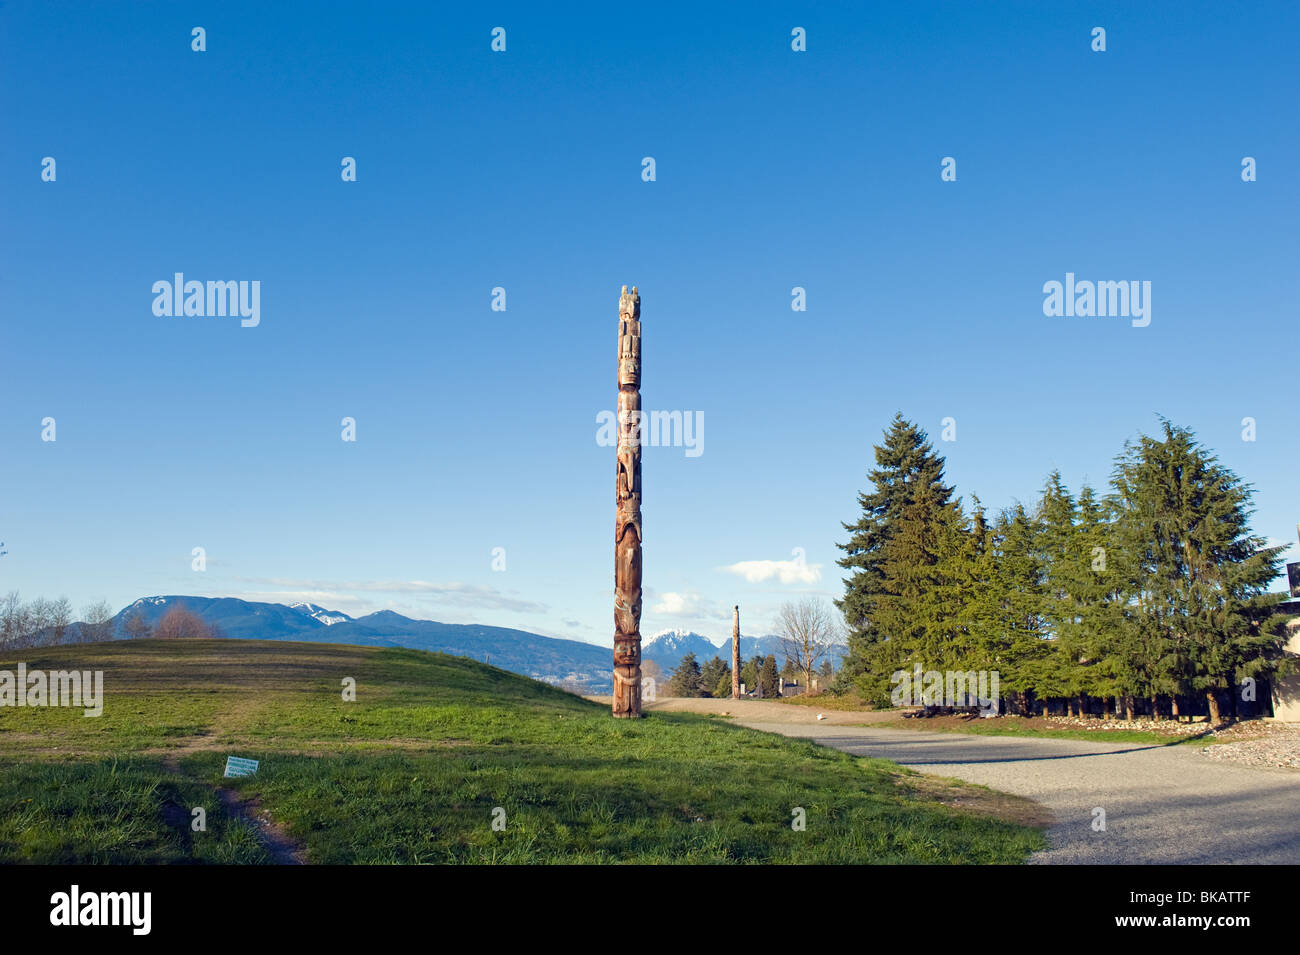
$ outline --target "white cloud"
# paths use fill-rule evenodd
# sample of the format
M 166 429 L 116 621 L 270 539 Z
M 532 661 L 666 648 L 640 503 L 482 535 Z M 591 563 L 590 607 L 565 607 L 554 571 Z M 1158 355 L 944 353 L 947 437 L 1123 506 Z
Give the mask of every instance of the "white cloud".
M 732 573 L 742 577 L 752 584 L 775 579 L 784 584 L 815 584 L 821 580 L 821 564 L 807 564 L 803 548 L 795 548 L 791 560 L 757 560 L 743 561 L 721 568 L 725 572 Z
M 664 592 L 659 599 L 650 609 L 654 613 L 697 619 L 728 619 L 727 615 L 720 611 L 715 603 L 698 593 L 699 592 Z

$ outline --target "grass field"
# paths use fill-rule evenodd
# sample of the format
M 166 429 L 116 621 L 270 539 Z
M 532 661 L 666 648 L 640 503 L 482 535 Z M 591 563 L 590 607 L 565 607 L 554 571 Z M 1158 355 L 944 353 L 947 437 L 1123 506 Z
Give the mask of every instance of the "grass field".
M 0 708 L 0 863 L 154 863 L 591 863 L 1017 863 L 1045 843 L 1040 829 L 1018 824 L 1016 812 L 974 812 L 962 806 L 1006 805 L 987 790 L 917 775 L 887 762 L 863 759 L 694 714 L 663 712 L 638 721 L 614 721 L 603 706 L 468 659 L 410 650 L 235 640 L 162 642 L 150 640 L 31 650 L 22 658 L 29 668 L 104 670 L 104 716 L 86 719 L 79 708 Z M 228 754 L 261 760 L 256 777 L 222 780 Z M 206 832 L 190 830 L 195 806 L 206 810 Z M 343 679 L 356 680 L 356 702 L 342 700 Z M 796 806 L 805 810 L 806 830 L 791 828 Z M 492 828 L 497 809 L 504 810 L 504 832 Z M 6 655 L 0 670 L 15 670 L 19 659 Z

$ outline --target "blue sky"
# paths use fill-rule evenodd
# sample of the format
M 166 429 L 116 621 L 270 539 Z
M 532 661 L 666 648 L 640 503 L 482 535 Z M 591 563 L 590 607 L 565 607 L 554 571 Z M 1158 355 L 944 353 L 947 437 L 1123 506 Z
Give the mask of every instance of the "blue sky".
M 319 603 L 354 614 L 390 607 L 417 617 L 498 624 L 611 645 L 614 450 L 596 444 L 596 414 L 614 407 L 618 288 L 638 284 L 642 297 L 645 408 L 703 413 L 703 454 L 645 448 L 645 633 L 684 626 L 721 640 L 737 602 L 748 632 L 768 630 L 778 604 L 804 592 L 839 595 L 838 550 L 882 429 L 897 410 L 929 429 L 961 494 L 997 507 L 1034 499 L 1049 469 L 1102 486 L 1124 441 L 1168 418 L 1193 429 L 1257 490 L 1255 530 L 1282 543 L 1296 541 L 1297 174 L 1295 4 L 1241 10 L 1214 4 L 788 4 L 450 8 L 440 5 L 66 4 L 0 3 L 0 541 L 0 589 L 124 605 L 142 594 L 193 593 Z M 1070 272 L 1082 279 L 1151 281 L 1151 320 L 1045 317 L 1042 286 Z M 152 285 L 178 271 L 189 279 L 260 281 L 261 320 L 154 316 Z M 807 566 L 754 582 L 727 568 L 742 562 L 789 561 L 798 547 Z M 940 181 L 942 157 L 957 159 L 957 182 Z M 340 180 L 343 156 L 356 157 L 357 182 Z M 790 50 L 793 27 L 807 29 L 807 52 Z M 1107 29 L 1107 51 L 1091 51 L 1092 27 Z M 356 418 L 357 441 L 340 440 L 342 417 Z M 1244 156 L 1256 157 L 1258 181 L 1241 181 Z M 792 287 L 806 288 L 807 311 L 791 311 Z M 506 52 L 489 49 L 494 26 L 506 28 Z M 957 441 L 939 441 L 946 416 L 956 418 Z M 193 547 L 206 549 L 207 571 L 190 570 Z M 206 29 L 206 52 L 190 50 L 194 26 Z M 489 308 L 496 286 L 507 289 L 507 311 Z M 41 441 L 43 418 L 55 417 L 57 441 Z M 45 156 L 57 160 L 57 181 L 40 179 Z M 655 157 L 656 181 L 641 180 L 644 156 Z

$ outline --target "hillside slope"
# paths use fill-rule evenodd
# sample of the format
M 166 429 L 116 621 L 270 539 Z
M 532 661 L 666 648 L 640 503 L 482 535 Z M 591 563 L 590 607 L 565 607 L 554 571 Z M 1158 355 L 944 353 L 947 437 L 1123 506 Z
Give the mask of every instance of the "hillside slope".
M 605 708 L 535 681 L 465 659 L 410 650 L 307 643 L 224 640 L 167 641 L 139 640 L 29 651 L 27 671 L 77 668 L 104 672 L 103 716 L 89 719 L 78 708 L 0 707 L 0 862 L 120 863 L 305 861 L 314 863 L 759 862 L 905 863 L 1018 862 L 1043 842 L 1039 831 L 948 807 L 933 783 L 883 761 L 871 761 L 692 714 L 655 714 L 641 721 L 615 721 Z M 221 779 L 229 755 L 261 760 L 256 777 Z M 191 830 L 196 807 L 206 814 L 206 831 Z M 342 699 L 348 680 L 355 681 L 356 702 Z M 807 817 L 804 831 L 791 828 L 800 808 Z M 0 671 L 15 671 L 18 661 L 5 656 Z
M 126 621 L 134 615 L 153 628 L 168 610 L 179 605 L 219 628 L 223 637 L 262 640 L 296 640 L 410 648 L 472 657 L 544 682 L 576 686 L 588 693 L 611 692 L 612 648 L 547 636 L 512 628 L 418 620 L 385 609 L 356 619 L 309 604 L 293 605 L 182 595 L 163 595 L 137 599 L 118 613 L 114 620 L 114 631 L 119 638 L 127 637 Z

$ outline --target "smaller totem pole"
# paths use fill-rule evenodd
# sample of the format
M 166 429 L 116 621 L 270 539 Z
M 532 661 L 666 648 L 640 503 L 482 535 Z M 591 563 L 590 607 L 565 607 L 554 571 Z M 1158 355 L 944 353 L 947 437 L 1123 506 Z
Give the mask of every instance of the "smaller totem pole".
M 740 640 L 739 609 L 737 604 L 734 608 L 732 639 L 732 699 L 740 699 Z

